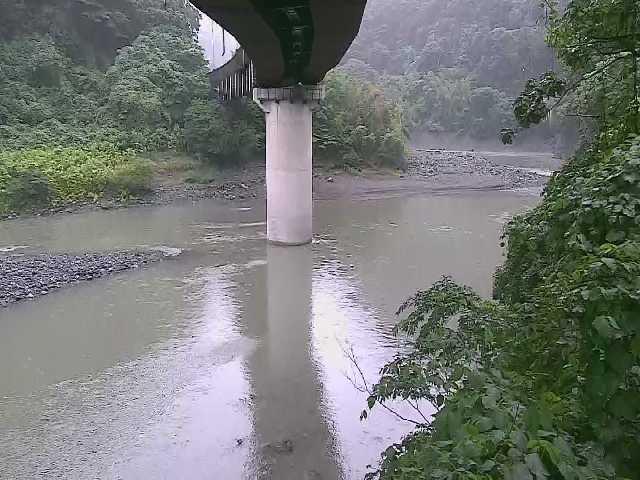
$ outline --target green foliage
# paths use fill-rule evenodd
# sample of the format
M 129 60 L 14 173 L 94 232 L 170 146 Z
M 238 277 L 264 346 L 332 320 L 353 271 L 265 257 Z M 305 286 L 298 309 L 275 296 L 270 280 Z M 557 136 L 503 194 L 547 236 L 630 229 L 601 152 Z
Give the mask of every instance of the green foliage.
M 525 216 L 516 218 L 507 228 L 509 247 L 506 264 L 496 277 L 496 294 L 501 300 L 511 303 L 535 304 L 543 310 L 545 323 L 539 321 L 547 356 L 557 359 L 572 358 L 573 372 L 583 378 L 578 386 L 582 389 L 588 421 L 584 428 L 600 441 L 625 474 L 630 475 L 626 470 L 640 471 L 636 453 L 640 448 L 640 351 L 640 329 L 638 323 L 640 310 L 640 138 L 636 138 L 615 149 L 602 151 L 595 147 L 575 159 L 549 186 L 542 205 Z M 553 364 L 547 358 L 545 368 L 563 369 L 565 365 Z
M 544 120 L 548 117 L 550 111 L 546 103 L 547 99 L 561 96 L 566 90 L 566 82 L 558 77 L 552 72 L 548 72 L 542 76 L 538 81 L 532 79 L 527 82 L 523 91 L 514 102 L 514 112 L 517 120 L 520 126 L 527 128 Z
M 46 178 L 52 194 L 40 203 L 61 203 L 107 195 L 138 195 L 147 188 L 150 175 L 149 166 L 134 157 L 130 151 L 151 152 L 181 149 L 207 160 L 230 162 L 246 158 L 264 146 L 263 120 L 256 107 L 245 104 L 228 108 L 210 101 L 206 61 L 194 35 L 198 22 L 197 12 L 187 3 L 176 0 L 118 0 L 71 6 L 69 0 L 57 0 L 54 5 L 35 4 L 24 10 L 19 2 L 12 10 L 1 7 L 0 50 L 0 149 L 4 172 L 19 159 L 25 162 L 10 179 L 2 209 L 19 210 L 28 194 L 18 189 L 35 183 L 20 176 L 23 168 L 34 168 Z M 18 20 L 29 27 L 14 31 L 4 23 Z M 106 146 L 96 150 L 95 144 Z
M 361 31 L 346 59 L 355 59 L 381 73 L 396 75 L 433 72 L 453 68 L 464 70 L 482 84 L 510 93 L 516 93 L 530 74 L 547 70 L 553 61 L 552 51 L 544 45 L 544 27 L 538 23 L 543 11 L 537 2 L 521 0 L 369 0 Z
M 513 219 L 505 228 L 506 261 L 495 277 L 495 301 L 484 300 L 446 279 L 408 301 L 409 315 L 399 323 L 399 332 L 410 336 L 412 348 L 385 367 L 369 401 L 369 408 L 393 398 L 430 402 L 437 411 L 432 422 L 419 425 L 414 433 L 384 452 L 381 467 L 371 478 L 392 479 L 640 479 L 640 224 L 640 136 L 638 132 L 640 6 L 633 0 L 572 0 L 561 14 L 549 1 L 550 28 L 548 37 L 569 69 L 566 81 L 551 73 L 528 83 L 513 107 L 520 126 L 527 127 L 549 116 L 549 101 L 571 100 L 568 105 L 593 119 L 594 141 L 579 152 L 549 183 L 540 206 Z M 510 140 L 514 132 L 505 128 L 503 138 Z
M 256 106 L 247 101 L 237 101 L 232 105 L 224 105 L 215 100 L 193 102 L 185 114 L 185 121 L 183 139 L 186 151 L 195 155 L 200 159 L 215 163 L 241 162 L 247 160 L 264 148 L 264 120 L 262 112 Z
M 640 6 L 636 0 L 571 0 L 563 11 L 559 9 L 555 1 L 546 0 L 549 22 L 548 41 L 556 50 L 567 69 L 564 79 L 554 72 L 547 73 L 539 80 L 530 80 L 515 104 L 515 114 L 520 126 L 526 128 L 547 118 L 551 109 L 590 120 L 593 133 L 608 131 L 609 144 L 624 141 L 627 132 L 640 133 L 640 74 L 638 65 L 640 53 Z
M 48 180 L 43 174 L 36 170 L 29 170 L 25 171 L 18 171 L 12 174 L 8 179 L 4 188 L 4 192 L 0 193 L 0 207 L 4 204 L 7 210 L 12 211 L 19 212 L 33 209 L 44 208 L 50 205 L 53 195 L 52 189 Z
M 133 129 L 138 125 L 151 125 L 169 129 L 174 125 L 182 123 L 184 113 L 194 100 L 206 98 L 208 86 L 206 64 L 201 50 L 194 38 L 174 28 L 167 27 L 154 29 L 140 35 L 131 45 L 120 50 L 113 66 L 107 71 L 106 82 L 109 90 L 106 108 L 114 117 L 118 124 Z
M 326 98 L 314 116 L 314 151 L 320 160 L 330 160 L 339 165 L 356 167 L 362 163 L 373 165 L 402 166 L 405 158 L 405 137 L 402 129 L 401 116 L 397 108 L 385 100 L 381 91 L 370 84 L 361 82 L 339 71 L 335 71 L 328 76 L 326 82 Z
M 69 0 L 57 0 L 59 11 L 52 5 L 31 2 L 26 10 L 19 3 L 0 17 L 0 32 L 9 32 L 0 47 L 0 151 L 51 146 L 82 146 L 98 142 L 111 143 L 123 149 L 164 150 L 179 147 L 184 113 L 193 100 L 207 97 L 208 83 L 204 57 L 193 34 L 198 22 L 197 12 L 187 3 L 176 1 L 145 0 L 134 2 L 125 0 L 87 5 L 67 5 Z M 7 24 L 20 18 L 23 30 L 12 31 Z
M 403 306 L 399 313 L 409 310 L 409 315 L 399 323 L 396 331 L 411 338 L 411 350 L 398 356 L 383 368 L 381 378 L 374 388 L 367 407 L 372 408 L 391 399 L 428 401 L 435 412 L 432 421 L 418 426 L 414 432 L 384 452 L 380 469 L 368 475 L 368 479 L 465 479 L 488 480 L 511 479 L 617 479 L 613 468 L 607 461 L 603 448 L 584 434 L 583 427 L 590 420 L 579 401 L 581 395 L 570 388 L 558 389 L 549 370 L 525 363 L 521 354 L 543 355 L 529 344 L 537 345 L 545 340 L 530 324 L 537 317 L 524 308 L 481 299 L 471 291 L 445 278 L 425 292 L 420 292 Z
M 499 128 L 509 125 L 513 118 L 513 111 L 505 93 L 491 87 L 482 86 L 466 72 L 458 69 L 449 69 L 423 74 L 411 74 L 400 77 L 386 77 L 383 81 L 384 88 L 390 98 L 399 104 L 403 114 L 403 124 L 411 131 L 450 132 L 482 139 L 494 137 Z
M 19 39 L 25 35 L 40 36 L 47 36 L 76 64 L 95 67 L 102 69 L 112 64 L 118 49 L 132 43 L 137 36 L 145 30 L 160 26 L 174 26 L 185 32 L 194 33 L 198 30 L 199 14 L 192 5 L 181 0 L 113 0 L 106 2 L 78 2 L 74 0 L 56 0 L 45 2 L 29 0 L 16 2 L 1 2 L 0 7 L 0 41 Z
M 263 113 L 250 100 L 223 104 L 210 97 L 206 62 L 194 34 L 198 25 L 198 14 L 190 5 L 179 0 L 120 0 L 77 4 L 70 0 L 57 0 L 53 2 L 17 3 L 12 8 L 0 7 L 0 152 L 57 147 L 76 147 L 80 149 L 93 144 L 108 144 L 121 151 L 150 152 L 180 150 L 207 162 L 233 164 L 247 160 L 265 149 Z M 329 99 L 318 116 L 320 128 L 326 135 L 315 143 L 320 154 L 356 166 L 364 161 L 374 164 L 399 164 L 405 154 L 399 114 L 370 87 L 362 87 L 342 76 L 329 81 Z M 25 28 L 16 30 L 10 23 L 19 21 Z
M 137 158 L 135 159 L 126 161 L 114 166 L 104 180 L 104 194 L 116 197 L 121 197 L 139 196 L 149 192 L 151 183 L 152 173 L 151 163 Z
M 151 169 L 149 163 L 138 158 L 130 151 L 122 152 L 107 145 L 78 148 L 45 148 L 8 152 L 0 152 L 0 211 L 17 211 L 54 204 L 61 204 L 73 201 L 94 200 L 105 194 L 120 196 L 136 195 L 144 192 L 148 189 L 151 176 Z

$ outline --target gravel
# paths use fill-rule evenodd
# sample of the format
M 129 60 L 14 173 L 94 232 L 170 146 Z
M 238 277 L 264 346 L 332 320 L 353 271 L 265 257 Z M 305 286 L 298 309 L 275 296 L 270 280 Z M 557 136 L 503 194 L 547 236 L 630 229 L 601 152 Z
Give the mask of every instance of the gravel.
M 51 291 L 67 285 L 99 278 L 118 272 L 134 269 L 153 262 L 158 261 L 167 256 L 165 252 L 153 250 L 146 251 L 136 250 L 125 250 L 103 253 L 14 255 L 16 254 L 0 255 L 0 307 L 5 307 L 12 303 L 45 295 Z
M 206 199 L 240 200 L 262 198 L 266 198 L 265 165 L 256 163 L 248 165 L 241 169 L 224 173 L 218 181 L 206 184 L 181 183 L 163 184 L 156 184 L 149 193 L 141 198 L 134 198 L 123 201 L 116 199 L 103 199 L 98 202 L 82 202 L 40 210 L 25 215 L 44 216 L 103 209 L 108 210 L 136 206 L 165 205 L 182 201 L 195 201 Z M 445 175 L 470 175 L 487 178 L 507 189 L 544 185 L 548 178 L 526 169 L 496 164 L 485 158 L 480 153 L 439 150 L 416 149 L 408 158 L 406 172 L 401 178 L 416 177 L 427 178 Z M 323 179 L 324 183 L 333 183 L 337 180 L 324 167 L 316 165 L 314 169 L 314 178 Z M 18 213 L 0 214 L 0 221 L 19 217 Z M 344 173 L 336 171 L 335 175 L 344 176 Z
M 490 177 L 507 188 L 518 188 L 543 185 L 547 182 L 548 178 L 525 169 L 493 163 L 476 152 L 464 152 L 440 150 L 418 150 L 408 158 L 407 176 L 432 177 L 443 175 L 472 175 Z
M 203 199 L 219 199 L 232 200 L 264 197 L 266 192 L 264 174 L 256 174 L 241 180 L 207 184 L 183 184 L 159 186 L 147 199 L 149 203 L 157 205 L 162 205 L 184 200 L 195 201 Z

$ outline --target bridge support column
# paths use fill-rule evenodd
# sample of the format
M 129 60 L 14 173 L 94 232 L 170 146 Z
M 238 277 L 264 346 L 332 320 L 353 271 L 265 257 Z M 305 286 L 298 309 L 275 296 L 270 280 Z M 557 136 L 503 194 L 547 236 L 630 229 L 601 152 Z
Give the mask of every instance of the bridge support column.
M 254 89 L 254 99 L 262 108 L 266 116 L 266 171 L 267 193 L 267 237 L 269 242 L 284 245 L 302 245 L 312 242 L 312 110 L 322 97 L 323 89 L 319 86 L 300 86 L 284 88 Z

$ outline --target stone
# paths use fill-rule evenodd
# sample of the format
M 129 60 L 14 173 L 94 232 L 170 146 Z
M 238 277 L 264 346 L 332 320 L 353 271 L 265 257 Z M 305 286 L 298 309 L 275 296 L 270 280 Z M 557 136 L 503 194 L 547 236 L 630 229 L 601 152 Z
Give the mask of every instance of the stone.
M 38 296 L 47 295 L 52 290 L 67 285 L 98 278 L 105 275 L 110 271 L 122 271 L 137 268 L 141 265 L 162 259 L 166 256 L 163 252 L 150 250 L 140 251 L 125 250 L 106 253 L 62 254 L 42 254 L 30 255 L 18 254 L 0 255 L 0 306 L 6 306 L 11 303 L 25 299 L 32 299 Z
M 294 444 L 290 439 L 285 439 L 284 441 L 272 443 L 268 443 L 263 446 L 263 450 L 270 451 L 279 454 L 291 454 L 294 449 Z

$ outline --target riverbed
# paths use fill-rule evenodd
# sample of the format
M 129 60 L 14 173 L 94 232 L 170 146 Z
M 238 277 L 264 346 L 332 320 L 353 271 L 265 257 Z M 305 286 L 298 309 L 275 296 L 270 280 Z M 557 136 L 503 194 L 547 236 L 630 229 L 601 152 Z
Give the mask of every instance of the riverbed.
M 168 247 L 183 250 L 179 258 L 61 289 L 38 299 L 15 304 L 0 310 L 0 479 L 56 478 L 73 479 L 360 479 L 378 460 L 381 451 L 413 428 L 386 411 L 374 411 L 364 423 L 358 420 L 367 396 L 352 384 L 358 375 L 349 357 L 351 351 L 369 381 L 401 346 L 392 334 L 396 308 L 405 298 L 446 274 L 490 296 L 493 270 L 502 260 L 499 239 L 502 227 L 511 216 L 538 203 L 538 190 L 502 191 L 491 189 L 404 195 L 370 195 L 360 198 L 319 199 L 314 203 L 314 244 L 293 249 L 266 245 L 264 200 L 227 201 L 207 199 L 195 202 L 108 211 L 89 211 L 72 215 L 18 219 L 0 225 L 0 248 L 20 247 L 20 253 L 73 252 Z

